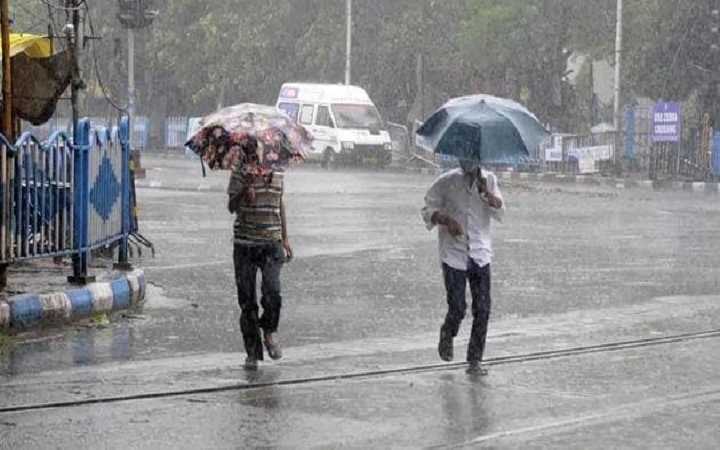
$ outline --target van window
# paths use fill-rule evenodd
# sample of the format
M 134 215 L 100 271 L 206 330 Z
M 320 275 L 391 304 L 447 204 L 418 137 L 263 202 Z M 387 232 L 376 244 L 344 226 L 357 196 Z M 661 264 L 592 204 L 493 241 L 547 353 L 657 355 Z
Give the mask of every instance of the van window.
M 339 128 L 354 129 L 383 129 L 383 123 L 377 110 L 373 105 L 351 104 L 333 104 L 332 109 Z
M 278 108 L 284 112 L 292 119 L 297 122 L 298 116 L 299 106 L 297 103 L 279 103 Z
M 319 106 L 315 121 L 315 125 L 320 126 L 334 128 L 330 114 L 329 107 L 325 106 Z
M 307 125 L 313 124 L 312 123 L 314 109 L 314 105 L 303 105 L 301 110 L 300 119 L 300 123 Z

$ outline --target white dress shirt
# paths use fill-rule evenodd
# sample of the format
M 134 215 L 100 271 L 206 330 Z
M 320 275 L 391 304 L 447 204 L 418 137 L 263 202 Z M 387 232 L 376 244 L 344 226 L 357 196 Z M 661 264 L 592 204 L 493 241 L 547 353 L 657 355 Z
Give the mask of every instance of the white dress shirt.
M 489 207 L 486 199 L 478 193 L 477 178 L 470 186 L 470 178 L 459 168 L 447 172 L 436 179 L 425 196 L 425 206 L 422 211 L 422 215 L 429 231 L 435 226 L 431 220 L 434 213 L 439 212 L 450 216 L 462 226 L 465 234 L 457 237 L 451 235 L 445 226 L 438 226 L 439 250 L 441 261 L 456 270 L 467 270 L 468 261 L 471 257 L 480 268 L 490 263 L 493 255 L 491 234 L 492 230 L 491 218 L 502 222 L 505 208 L 504 203 L 500 209 Z M 488 191 L 502 200 L 502 195 L 499 189 L 496 176 L 491 172 L 482 170 L 482 176 L 486 178 Z

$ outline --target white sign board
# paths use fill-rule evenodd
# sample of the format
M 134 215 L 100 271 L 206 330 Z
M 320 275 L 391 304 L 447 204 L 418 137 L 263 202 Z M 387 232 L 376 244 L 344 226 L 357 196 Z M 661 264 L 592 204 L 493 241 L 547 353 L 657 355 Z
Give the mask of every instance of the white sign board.
M 586 157 L 578 160 L 578 173 L 584 174 L 597 173 L 598 171 L 596 163 L 596 160 Z
M 610 160 L 613 156 L 613 148 L 609 145 L 602 145 L 604 146 L 581 147 L 572 149 L 568 151 L 568 155 L 577 159 L 579 172 L 583 174 L 598 172 L 596 161 Z
M 562 161 L 562 149 L 563 137 L 560 135 L 554 135 L 551 137 L 551 141 L 550 146 L 545 148 L 545 161 L 550 162 L 558 162 Z

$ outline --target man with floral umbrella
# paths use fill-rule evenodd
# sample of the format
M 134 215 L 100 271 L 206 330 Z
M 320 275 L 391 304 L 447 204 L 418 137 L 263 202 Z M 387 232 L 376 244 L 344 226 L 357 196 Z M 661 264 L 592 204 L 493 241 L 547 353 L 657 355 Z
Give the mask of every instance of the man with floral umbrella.
M 259 360 L 264 360 L 263 343 L 271 359 L 278 359 L 282 357 L 281 349 L 275 338 L 282 304 L 280 273 L 284 262 L 292 259 L 292 250 L 288 238 L 283 196 L 284 186 L 284 172 L 278 168 L 270 171 L 256 171 L 264 162 L 258 160 L 264 153 L 257 148 L 262 146 L 254 137 L 250 137 L 241 144 L 241 159 L 234 165 L 227 192 L 229 197 L 228 210 L 236 215 L 234 226 L 234 264 L 239 306 L 241 310 L 240 326 L 247 354 L 245 365 L 246 370 L 257 370 Z M 260 316 L 256 292 L 256 278 L 258 269 L 262 274 L 260 303 L 263 309 Z
M 241 309 L 240 325 L 247 354 L 245 368 L 252 370 L 257 369 L 258 361 L 263 360 L 263 343 L 271 359 L 278 359 L 283 355 L 274 335 L 278 328 L 282 299 L 280 285 L 280 273 L 283 263 L 292 259 L 292 250 L 288 239 L 283 198 L 284 182 L 284 169 L 292 162 L 301 162 L 311 145 L 312 137 L 308 131 L 274 106 L 244 103 L 222 109 L 201 119 L 202 126 L 185 145 L 192 149 L 211 170 L 232 170 L 228 190 L 228 210 L 236 215 L 234 226 L 234 263 L 239 305 Z M 260 303 L 263 309 L 260 316 L 256 292 L 256 281 L 258 269 L 262 275 Z

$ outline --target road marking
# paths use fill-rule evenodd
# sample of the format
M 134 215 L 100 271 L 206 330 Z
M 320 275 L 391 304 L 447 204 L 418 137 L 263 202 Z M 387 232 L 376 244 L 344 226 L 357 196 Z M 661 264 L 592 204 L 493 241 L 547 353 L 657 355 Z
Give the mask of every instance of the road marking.
M 211 261 L 209 262 L 203 262 L 182 264 L 162 266 L 146 266 L 144 270 L 170 270 L 190 268 L 209 267 L 211 266 L 226 265 L 231 268 L 233 262 L 225 261 Z
M 434 448 L 454 448 L 472 446 L 489 441 L 510 438 L 514 438 L 525 441 L 535 437 L 551 434 L 556 434 L 600 424 L 624 421 L 641 418 L 671 407 L 676 408 L 690 407 L 701 404 L 720 401 L 720 385 L 715 385 L 709 389 L 669 396 L 661 397 L 625 404 L 618 407 L 608 408 L 600 412 L 579 416 L 570 417 L 559 420 L 549 421 L 537 425 L 501 431 L 480 436 L 470 441 Z

